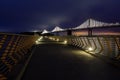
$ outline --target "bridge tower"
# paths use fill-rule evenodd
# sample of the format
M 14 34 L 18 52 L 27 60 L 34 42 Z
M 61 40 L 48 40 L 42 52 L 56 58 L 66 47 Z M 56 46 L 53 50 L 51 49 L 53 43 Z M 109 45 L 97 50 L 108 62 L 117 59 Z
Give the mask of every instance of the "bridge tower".
M 88 21 L 88 27 L 87 25 L 88 31 L 88 36 L 92 36 L 92 28 L 90 28 L 90 25 L 92 20 L 90 18 Z

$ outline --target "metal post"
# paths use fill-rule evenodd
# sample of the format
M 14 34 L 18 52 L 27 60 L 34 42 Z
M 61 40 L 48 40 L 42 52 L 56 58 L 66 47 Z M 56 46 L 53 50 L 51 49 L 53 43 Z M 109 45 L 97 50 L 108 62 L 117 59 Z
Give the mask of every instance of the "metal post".
M 88 36 L 92 36 L 92 29 L 90 28 L 88 28 Z
M 92 28 L 90 28 L 90 18 L 88 24 L 89 25 L 88 28 L 88 36 L 92 36 Z

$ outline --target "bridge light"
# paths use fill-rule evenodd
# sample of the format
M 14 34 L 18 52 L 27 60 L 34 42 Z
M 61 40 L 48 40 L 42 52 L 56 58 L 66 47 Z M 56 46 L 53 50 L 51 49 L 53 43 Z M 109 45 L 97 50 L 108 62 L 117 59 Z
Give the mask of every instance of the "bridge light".
M 52 37 L 48 38 L 52 40 Z
M 55 40 L 55 38 L 52 39 Z
M 59 39 L 56 40 L 59 41 Z
M 66 41 L 65 39 L 64 44 L 67 44 L 67 40 Z
M 39 41 L 44 37 L 41 37 L 37 40 Z
M 43 36 L 42 36 L 37 40 L 35 41 L 36 45 L 37 43 L 38 45 L 41 40 L 42 38 L 43 40 Z
M 38 39 L 37 41 L 35 41 L 36 44 L 40 44 L 39 43 Z
M 94 49 L 90 47 L 89 46 L 88 51 L 92 51 Z

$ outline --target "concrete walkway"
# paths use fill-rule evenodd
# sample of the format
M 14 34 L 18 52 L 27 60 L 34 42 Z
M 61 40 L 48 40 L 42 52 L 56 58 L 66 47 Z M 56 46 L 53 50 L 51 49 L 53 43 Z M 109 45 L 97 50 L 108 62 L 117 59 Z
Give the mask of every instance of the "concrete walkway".
M 106 63 L 102 60 L 82 51 L 82 50 L 77 49 L 63 44 L 59 44 L 55 42 L 50 41 L 46 39 L 43 39 L 41 43 L 43 43 L 38 45 L 30 61 L 22 79 L 23 80 L 120 80 L 120 70 L 115 67 L 111 65 Z

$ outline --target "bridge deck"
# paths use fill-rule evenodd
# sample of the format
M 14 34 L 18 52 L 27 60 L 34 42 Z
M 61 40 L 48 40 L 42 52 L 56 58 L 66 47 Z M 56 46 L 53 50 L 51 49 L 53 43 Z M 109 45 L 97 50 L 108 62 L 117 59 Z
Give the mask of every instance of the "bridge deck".
M 45 43 L 43 44 L 39 44 L 36 49 L 27 68 L 25 72 L 22 80 L 89 80 L 87 79 L 92 80 L 118 80 L 118 79 L 120 80 L 120 71 L 114 67 L 109 64 L 106 63 L 99 59 L 84 52 L 78 49 L 61 44 L 58 44 L 54 42 L 52 42 L 48 40 L 44 39 L 41 43 Z

